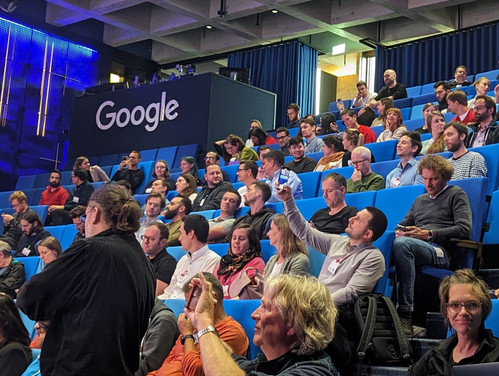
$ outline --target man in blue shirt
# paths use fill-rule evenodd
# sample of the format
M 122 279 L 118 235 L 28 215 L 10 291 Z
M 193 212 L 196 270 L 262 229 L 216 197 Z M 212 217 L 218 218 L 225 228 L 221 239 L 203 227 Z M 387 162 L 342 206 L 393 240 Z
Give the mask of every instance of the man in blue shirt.
M 262 168 L 264 171 L 267 178 L 266 183 L 269 184 L 272 190 L 272 195 L 267 202 L 279 202 L 275 185 L 279 178 L 284 161 L 284 155 L 280 151 L 272 150 L 264 155 L 262 163 Z M 302 187 L 302 183 L 297 174 L 292 171 L 289 171 L 289 178 L 286 185 L 290 187 L 294 198 L 297 199 L 302 199 L 303 190 Z
M 397 146 L 397 154 L 401 160 L 394 170 L 389 173 L 386 178 L 386 188 L 395 188 L 401 186 L 413 185 L 418 184 L 423 184 L 421 175 L 417 174 L 418 162 L 414 158 L 419 155 L 422 147 L 421 139 L 419 133 L 415 132 L 408 132 L 399 139 Z

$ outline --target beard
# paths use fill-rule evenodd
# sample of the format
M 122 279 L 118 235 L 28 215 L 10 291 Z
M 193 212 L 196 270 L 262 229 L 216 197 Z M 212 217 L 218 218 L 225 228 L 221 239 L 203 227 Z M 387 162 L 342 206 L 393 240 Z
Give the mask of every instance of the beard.
M 49 184 L 52 188 L 56 188 L 60 186 L 60 182 L 58 182 L 52 181 L 54 182 L 50 182 Z
M 178 209 L 171 211 L 167 209 L 165 214 L 164 215 L 164 219 L 171 219 L 177 215 L 178 211 Z

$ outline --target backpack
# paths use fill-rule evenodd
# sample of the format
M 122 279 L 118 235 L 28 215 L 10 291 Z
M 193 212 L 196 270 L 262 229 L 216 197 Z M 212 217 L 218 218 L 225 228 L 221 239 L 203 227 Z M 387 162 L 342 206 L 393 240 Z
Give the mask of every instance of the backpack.
M 367 363 L 371 365 L 386 365 L 390 366 L 399 365 L 408 365 L 411 361 L 411 349 L 406 335 L 404 332 L 400 319 L 393 303 L 389 298 L 380 294 L 373 293 L 359 296 L 354 305 L 354 313 L 356 322 L 361 335 L 357 349 L 357 355 L 360 363 Z

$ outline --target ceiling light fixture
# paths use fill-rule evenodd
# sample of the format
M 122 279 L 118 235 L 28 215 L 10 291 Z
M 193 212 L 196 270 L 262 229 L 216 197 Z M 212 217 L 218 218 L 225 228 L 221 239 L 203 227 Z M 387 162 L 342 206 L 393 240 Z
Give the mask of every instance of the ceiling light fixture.
M 212 26 L 210 25 L 206 25 L 206 29 L 212 29 Z
M 277 14 L 278 12 L 278 10 L 277 9 L 273 9 L 270 11 L 274 14 Z

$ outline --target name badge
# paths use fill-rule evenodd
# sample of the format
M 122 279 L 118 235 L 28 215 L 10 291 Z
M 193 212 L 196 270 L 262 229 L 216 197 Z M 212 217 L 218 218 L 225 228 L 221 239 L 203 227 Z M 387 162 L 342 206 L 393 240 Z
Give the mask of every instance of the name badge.
M 146 193 L 148 194 L 152 192 L 152 188 L 148 188 L 145 190 L 145 194 Z
M 79 203 L 79 197 L 75 197 L 77 196 L 73 197 L 73 202 L 75 203 Z
M 337 269 L 340 264 L 340 259 L 334 259 L 330 264 L 328 267 L 328 271 L 333 275 L 334 275 Z
M 439 247 L 434 247 L 437 257 L 440 258 L 444 257 L 444 251 Z
M 22 254 L 25 256 L 29 256 L 31 252 L 32 251 L 28 248 L 26 247 L 22 250 Z
M 397 178 L 392 178 L 390 181 L 390 186 L 393 187 L 398 187 L 400 184 L 400 180 Z

